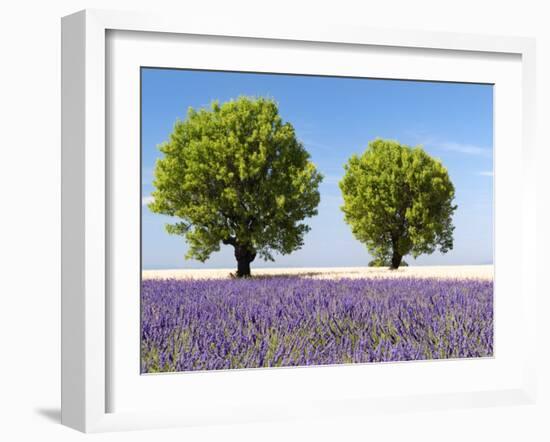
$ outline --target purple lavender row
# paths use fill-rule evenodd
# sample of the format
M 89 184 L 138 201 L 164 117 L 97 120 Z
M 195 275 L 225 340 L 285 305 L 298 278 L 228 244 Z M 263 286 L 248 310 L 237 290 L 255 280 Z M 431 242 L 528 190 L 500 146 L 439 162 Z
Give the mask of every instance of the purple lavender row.
M 144 280 L 142 286 L 141 373 L 333 364 L 456 358 L 468 358 L 493 356 L 493 285 L 492 281 L 427 279 L 320 279 L 275 277 L 262 279 L 232 280 Z

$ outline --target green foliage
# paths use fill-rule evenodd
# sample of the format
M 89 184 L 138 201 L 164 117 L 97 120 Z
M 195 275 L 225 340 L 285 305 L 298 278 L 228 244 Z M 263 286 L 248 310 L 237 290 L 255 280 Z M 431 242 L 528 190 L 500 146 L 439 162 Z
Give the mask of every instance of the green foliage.
M 342 209 L 355 237 L 366 245 L 370 253 L 381 263 L 389 262 L 394 269 L 400 265 L 403 256 L 410 254 L 415 258 L 421 254 L 432 253 L 438 248 L 444 254 L 453 247 L 453 234 L 452 215 L 458 206 L 452 204 L 454 197 L 454 187 L 445 168 L 440 161 L 432 158 L 420 147 L 409 147 L 390 140 L 377 139 L 371 142 L 362 156 L 353 155 L 345 166 L 345 175 L 339 184 L 345 201 Z
M 156 161 L 153 200 L 149 205 L 151 211 L 179 218 L 175 223 L 166 225 L 169 233 L 184 236 L 190 245 L 186 258 L 194 258 L 204 262 L 212 253 L 220 249 L 220 243 L 234 245 L 237 259 L 253 260 L 257 253 L 265 260 L 273 260 L 272 251 L 288 254 L 302 246 L 304 235 L 311 229 L 301 221 L 316 214 L 320 198 L 318 186 L 322 179 L 305 148 L 297 139 L 293 125 L 282 122 L 276 103 L 271 99 L 242 97 L 219 105 L 216 101 L 210 107 L 197 110 L 190 108 L 185 121 L 177 121 L 168 141 L 159 147 L 164 156 Z
M 391 260 L 388 259 L 384 260 L 380 258 L 375 258 L 368 263 L 368 267 L 391 267 L 391 264 L 392 266 Z M 406 261 L 402 260 L 400 263 L 400 267 L 408 267 L 408 263 Z

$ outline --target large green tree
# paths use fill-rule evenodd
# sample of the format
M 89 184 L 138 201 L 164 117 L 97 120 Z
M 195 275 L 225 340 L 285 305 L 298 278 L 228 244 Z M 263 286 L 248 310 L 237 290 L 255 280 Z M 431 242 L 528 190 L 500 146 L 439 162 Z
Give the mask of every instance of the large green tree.
M 197 110 L 190 108 L 185 121 L 177 121 L 168 141 L 159 147 L 164 156 L 157 160 L 154 172 L 153 202 L 148 205 L 152 211 L 177 218 L 176 222 L 166 225 L 168 233 L 185 236 L 189 246 L 186 257 L 204 261 L 223 244 L 233 246 L 238 266 L 236 276 L 250 276 L 250 264 L 258 255 L 265 260 L 274 260 L 273 252 L 288 254 L 302 247 L 304 235 L 311 229 L 301 221 L 316 214 L 320 198 L 318 187 L 322 179 L 305 148 L 297 138 L 293 126 L 287 122 L 283 122 L 275 102 L 271 99 L 242 97 L 220 105 L 216 101 L 210 107 Z
M 353 155 L 345 166 L 345 175 L 339 184 L 343 195 L 344 202 L 342 209 L 355 237 L 366 245 L 369 252 L 380 262 L 389 262 L 392 269 L 397 269 L 401 263 L 404 256 L 410 254 L 415 258 L 421 254 L 432 253 L 438 248 L 443 254 L 453 248 L 453 231 L 452 216 L 457 207 L 453 202 L 455 191 L 446 169 L 439 160 L 432 158 L 420 147 L 411 147 L 388 140 L 378 139 L 369 143 L 368 147 L 361 156 Z

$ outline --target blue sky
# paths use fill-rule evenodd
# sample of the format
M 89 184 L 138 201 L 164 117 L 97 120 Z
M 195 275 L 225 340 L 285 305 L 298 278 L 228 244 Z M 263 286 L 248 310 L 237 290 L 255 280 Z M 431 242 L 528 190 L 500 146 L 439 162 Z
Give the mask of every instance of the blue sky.
M 251 267 L 336 266 L 366 266 L 371 258 L 364 245 L 354 239 L 340 209 L 342 201 L 338 183 L 343 174 L 343 165 L 353 153 L 362 153 L 370 141 L 378 137 L 393 139 L 408 145 L 422 145 L 427 152 L 440 159 L 447 168 L 456 190 L 454 249 L 446 254 L 423 255 L 415 260 L 408 256 L 404 259 L 411 265 L 492 264 L 493 249 L 493 88 L 489 85 L 324 77 L 176 70 L 144 68 L 142 74 L 142 259 L 144 269 L 169 268 L 234 268 L 235 264 L 232 246 L 224 246 L 205 263 L 184 259 L 187 247 L 184 237 L 168 235 L 163 227 L 171 218 L 150 212 L 145 205 L 150 198 L 155 160 L 161 155 L 157 146 L 167 139 L 177 119 L 184 119 L 188 109 L 209 106 L 214 99 L 223 102 L 242 95 L 271 97 L 277 101 L 282 118 L 294 125 L 297 135 L 311 155 L 313 161 L 325 177 L 320 189 L 321 197 L 318 215 L 307 221 L 311 228 L 301 249 L 287 256 L 276 255 L 275 263 L 256 260 Z

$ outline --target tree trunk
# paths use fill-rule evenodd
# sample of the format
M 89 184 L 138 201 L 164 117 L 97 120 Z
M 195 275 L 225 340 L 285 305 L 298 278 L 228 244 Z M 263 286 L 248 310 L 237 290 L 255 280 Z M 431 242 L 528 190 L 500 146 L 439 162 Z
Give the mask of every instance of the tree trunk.
M 390 269 L 392 270 L 396 270 L 400 266 L 402 259 L 402 255 L 401 255 L 394 249 L 392 254 L 391 265 Z
M 250 267 L 250 261 L 249 261 L 245 259 L 240 259 L 239 261 L 238 259 L 238 264 L 237 269 L 236 276 L 240 278 L 245 277 L 249 277 L 251 276 Z
M 245 246 L 241 246 L 235 245 L 235 256 L 238 265 L 237 268 L 236 276 L 240 278 L 245 277 L 251 277 L 250 264 L 256 257 L 256 252 L 252 249 Z

